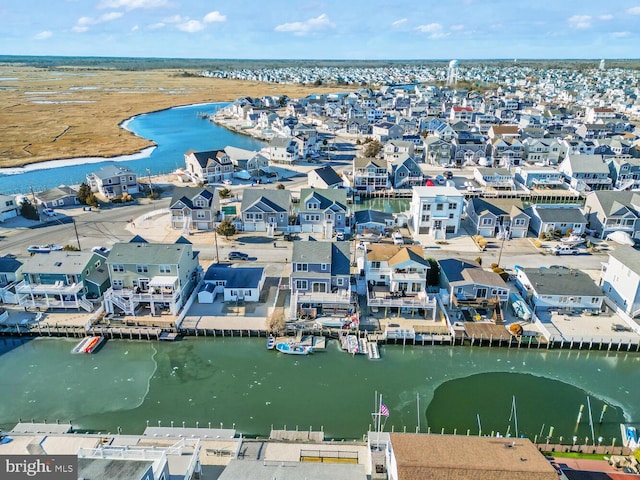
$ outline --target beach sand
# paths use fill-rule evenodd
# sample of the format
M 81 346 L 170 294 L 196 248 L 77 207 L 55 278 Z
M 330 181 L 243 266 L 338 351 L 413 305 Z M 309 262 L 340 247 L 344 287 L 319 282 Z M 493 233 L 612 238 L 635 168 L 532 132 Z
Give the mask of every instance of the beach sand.
M 0 161 L 0 168 L 15 167 L 50 160 L 86 157 L 110 157 L 133 154 L 153 145 L 150 141 L 138 137 L 121 127 L 121 123 L 135 115 L 182 105 L 234 100 L 242 96 L 285 95 L 294 98 L 316 93 L 341 91 L 345 89 L 312 86 L 267 84 L 262 82 L 219 79 L 194 76 L 183 76 L 179 70 L 160 70 L 128 71 L 63 67 L 52 70 L 11 64 L 0 64 L 0 71 Z

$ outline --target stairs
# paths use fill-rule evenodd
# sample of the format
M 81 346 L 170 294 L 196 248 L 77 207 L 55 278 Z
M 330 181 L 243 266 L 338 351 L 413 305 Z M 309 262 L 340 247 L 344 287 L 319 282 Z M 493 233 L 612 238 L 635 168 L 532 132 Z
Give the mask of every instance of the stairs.
M 498 303 L 494 309 L 493 318 L 495 324 L 498 325 L 504 325 L 504 319 L 502 313 L 501 308 L 499 304 Z
M 79 306 L 88 312 L 93 312 L 94 308 L 93 304 L 89 301 L 85 299 L 79 299 L 78 302 Z

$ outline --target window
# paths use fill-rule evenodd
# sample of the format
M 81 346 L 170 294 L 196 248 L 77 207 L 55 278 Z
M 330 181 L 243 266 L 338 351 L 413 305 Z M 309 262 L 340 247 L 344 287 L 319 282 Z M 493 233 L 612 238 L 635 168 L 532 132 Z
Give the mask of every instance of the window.
M 299 290 L 307 290 L 308 288 L 308 284 L 307 280 L 296 280 L 296 289 Z
M 322 271 L 326 271 L 327 269 L 327 264 L 323 264 L 325 263 L 321 264 L 321 269 Z
M 592 297 L 591 302 L 593 304 L 598 304 L 600 301 L 601 300 L 597 297 Z
M 314 210 L 318 209 L 318 204 L 314 202 L 309 202 L 307 205 L 307 209 L 310 210 Z
M 493 219 L 491 218 L 483 218 L 482 221 L 482 225 L 492 225 L 493 223 Z
M 112 284 L 113 289 L 122 289 L 123 287 L 123 281 L 121 280 L 114 280 L 113 279 Z
M 344 278 L 340 277 L 336 279 L 337 285 L 339 286 L 343 286 L 344 284 Z
M 454 213 L 450 213 L 449 215 L 449 219 L 454 219 Z
M 198 207 L 202 208 L 206 206 L 206 204 L 205 200 L 199 197 L 195 200 L 194 204 L 197 208 Z
M 422 215 L 421 220 L 423 222 L 428 222 L 430 220 L 430 216 L 428 215 Z
M 436 210 L 438 211 L 442 211 L 444 207 L 444 205 L 440 203 L 436 204 Z
M 206 212 L 204 211 L 199 211 L 201 210 L 197 211 L 196 212 L 196 219 L 205 219 L 206 217 Z
M 525 219 L 523 218 L 518 218 L 514 220 L 514 226 L 524 226 L 525 224 Z
M 136 272 L 139 273 L 148 273 L 148 265 L 136 265 Z
M 296 266 L 296 271 L 303 272 L 307 272 L 308 270 L 308 264 L 304 263 L 297 263 Z
M 450 210 L 458 208 L 457 207 L 457 203 L 449 203 L 449 208 Z
M 125 271 L 124 266 L 125 265 L 119 264 L 113 264 L 112 267 L 112 271 L 115 272 L 123 272 Z
M 162 273 L 170 273 L 171 271 L 171 267 L 170 265 L 162 264 L 163 265 L 159 265 L 159 272 Z

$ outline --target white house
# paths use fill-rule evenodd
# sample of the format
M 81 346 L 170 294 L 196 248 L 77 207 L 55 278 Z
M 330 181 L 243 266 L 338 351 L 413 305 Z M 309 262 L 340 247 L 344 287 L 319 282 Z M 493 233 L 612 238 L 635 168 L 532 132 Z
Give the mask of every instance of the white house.
M 464 195 L 454 187 L 419 186 L 412 189 L 412 198 L 410 206 L 410 224 L 414 238 L 423 234 L 430 235 L 435 239 L 445 239 L 446 235 L 457 234 L 460 227 L 460 222 L 464 204 Z
M 620 245 L 615 248 L 609 255 L 608 263 L 603 263 L 600 278 L 600 285 L 605 295 L 628 314 L 632 317 L 640 315 L 640 252 L 633 247 Z
M 258 302 L 259 300 L 261 291 L 265 281 L 265 269 L 261 267 L 242 268 L 244 267 L 233 268 L 225 265 L 211 265 L 208 269 L 204 277 L 205 288 L 198 293 L 199 303 L 209 303 L 209 296 L 203 294 L 203 292 L 212 292 L 214 297 L 218 293 L 222 293 L 224 302 Z M 206 287 L 206 285 L 211 285 L 211 287 Z
M 0 194 L 0 222 L 4 221 L 9 218 L 16 217 L 18 214 L 18 207 L 14 196 L 4 195 Z

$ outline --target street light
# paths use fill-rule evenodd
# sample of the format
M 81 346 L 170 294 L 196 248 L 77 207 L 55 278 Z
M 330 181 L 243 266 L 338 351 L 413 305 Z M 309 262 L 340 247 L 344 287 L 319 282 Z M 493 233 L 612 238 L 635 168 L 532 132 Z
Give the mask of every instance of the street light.
M 151 178 L 151 173 L 149 168 L 145 168 L 148 174 L 150 193 L 151 198 L 153 201 L 154 195 Z

